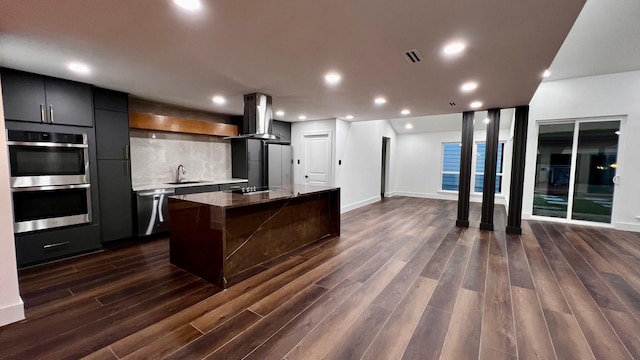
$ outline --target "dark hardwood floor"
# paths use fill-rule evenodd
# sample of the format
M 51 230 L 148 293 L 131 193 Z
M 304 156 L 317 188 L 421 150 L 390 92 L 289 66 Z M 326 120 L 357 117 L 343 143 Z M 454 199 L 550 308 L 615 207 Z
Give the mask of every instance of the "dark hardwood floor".
M 472 227 L 464 230 L 454 227 L 457 202 L 396 197 L 342 215 L 342 236 L 322 242 L 265 267 L 265 271 L 223 291 L 169 264 L 167 239 L 160 239 L 20 271 L 21 293 L 26 304 L 27 320 L 0 328 L 0 359 L 162 359 L 422 359 L 640 359 L 640 236 L 634 233 L 548 222 L 524 222 L 522 236 L 477 230 L 480 208 L 472 206 Z M 504 228 L 504 209 L 495 212 L 497 229 Z

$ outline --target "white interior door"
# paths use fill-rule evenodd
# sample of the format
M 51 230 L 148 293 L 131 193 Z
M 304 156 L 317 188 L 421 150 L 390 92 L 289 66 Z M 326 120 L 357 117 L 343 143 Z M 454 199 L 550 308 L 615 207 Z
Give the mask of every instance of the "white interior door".
M 303 135 L 305 153 L 304 158 L 304 172 L 303 176 L 304 182 L 309 184 L 329 186 L 332 184 L 331 161 L 332 154 L 331 139 L 330 133 L 324 133 L 322 134 L 311 134 Z

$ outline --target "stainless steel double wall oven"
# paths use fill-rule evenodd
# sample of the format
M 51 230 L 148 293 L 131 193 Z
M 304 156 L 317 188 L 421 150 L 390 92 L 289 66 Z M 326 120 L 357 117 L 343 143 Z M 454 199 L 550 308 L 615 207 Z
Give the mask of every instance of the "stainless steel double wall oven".
M 91 187 L 89 173 L 89 161 L 87 135 L 13 130 L 6 130 L 10 164 L 10 181 L 13 200 L 14 218 L 14 232 L 20 233 L 92 222 L 91 199 Z

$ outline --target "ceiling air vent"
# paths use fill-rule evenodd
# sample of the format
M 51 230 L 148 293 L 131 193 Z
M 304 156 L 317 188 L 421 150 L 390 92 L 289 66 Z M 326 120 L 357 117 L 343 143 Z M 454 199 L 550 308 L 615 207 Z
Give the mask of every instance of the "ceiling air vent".
M 450 102 L 449 105 L 452 106 L 456 106 L 456 103 L 454 102 Z
M 403 54 L 406 60 L 410 63 L 417 63 L 422 61 L 421 55 L 420 55 L 416 49 L 415 49 L 404 52 Z

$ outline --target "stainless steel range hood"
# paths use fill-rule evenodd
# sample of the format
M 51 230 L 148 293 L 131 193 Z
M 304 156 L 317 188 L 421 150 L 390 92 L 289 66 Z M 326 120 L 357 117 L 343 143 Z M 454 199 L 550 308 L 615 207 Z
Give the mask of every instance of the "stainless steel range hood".
M 254 93 L 250 94 L 244 95 L 244 115 L 241 129 L 238 130 L 242 133 L 238 136 L 228 138 L 256 138 L 270 140 L 276 139 L 276 136 L 272 135 L 272 123 L 273 119 L 272 112 L 272 99 L 269 95 L 258 93 Z

